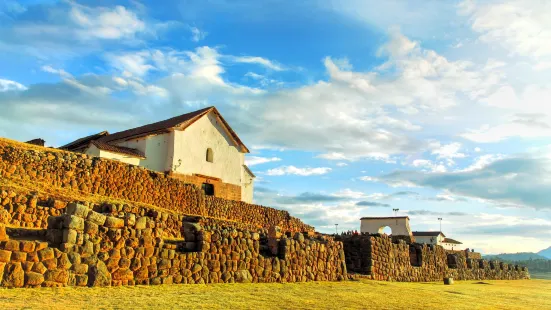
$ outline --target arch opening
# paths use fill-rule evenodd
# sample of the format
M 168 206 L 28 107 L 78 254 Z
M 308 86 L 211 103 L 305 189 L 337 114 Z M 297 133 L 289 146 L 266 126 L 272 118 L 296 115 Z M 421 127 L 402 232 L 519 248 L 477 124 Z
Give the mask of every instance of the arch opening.
M 392 234 L 392 229 L 388 226 L 383 226 L 379 228 L 378 233 L 382 235 L 383 234 L 385 234 L 391 236 Z

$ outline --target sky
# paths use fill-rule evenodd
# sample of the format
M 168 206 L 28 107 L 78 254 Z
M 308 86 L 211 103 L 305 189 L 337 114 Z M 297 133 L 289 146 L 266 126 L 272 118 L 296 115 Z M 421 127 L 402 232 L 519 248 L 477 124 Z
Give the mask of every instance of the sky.
M 0 2 L 0 136 L 23 141 L 41 137 L 48 146 L 59 146 L 83 136 L 107 130 L 111 133 L 215 105 L 251 151 L 245 160 L 256 176 L 255 203 L 284 209 L 323 232 L 359 229 L 360 217 L 377 216 L 408 215 L 412 231 L 440 230 L 438 218 L 442 218 L 442 231 L 449 237 L 463 242 L 464 246 L 485 253 L 539 251 L 551 245 L 551 81 L 551 3 L 544 1 L 375 1 L 361 0 L 337 1 L 216 0 L 202 1 L 140 1 L 4 0 Z

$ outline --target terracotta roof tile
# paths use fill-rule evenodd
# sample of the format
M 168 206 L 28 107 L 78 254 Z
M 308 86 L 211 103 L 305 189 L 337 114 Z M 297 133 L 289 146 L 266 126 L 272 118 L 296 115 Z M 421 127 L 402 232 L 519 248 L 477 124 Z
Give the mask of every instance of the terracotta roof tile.
M 445 238 L 442 242 L 443 243 L 461 244 L 463 243 L 461 242 L 460 242 L 454 239 L 449 238 Z
M 99 141 L 95 140 L 97 141 L 91 141 L 90 144 L 95 145 L 98 149 L 111 152 L 128 155 L 145 159 L 146 158 L 144 153 L 136 149 L 118 146 L 113 145 L 109 144 Z
M 174 128 L 185 129 L 203 116 L 212 111 L 215 112 L 229 132 L 234 140 L 248 153 L 249 151 L 237 135 L 223 118 L 215 107 L 209 107 L 158 122 L 122 131 L 101 137 L 99 140 L 106 143 L 140 137 L 168 132 Z
M 412 232 L 413 236 L 437 236 L 441 234 L 445 237 L 445 236 L 442 232 L 438 231 L 414 231 L 416 232 Z
M 254 178 L 256 177 L 253 173 L 249 168 L 247 165 L 243 165 L 244 168 L 246 172 L 252 176 Z
M 58 148 L 67 150 L 72 151 L 79 148 L 84 146 L 88 146 L 91 141 L 96 140 L 100 138 L 109 134 L 107 131 L 103 131 L 98 133 L 81 138 L 62 146 Z

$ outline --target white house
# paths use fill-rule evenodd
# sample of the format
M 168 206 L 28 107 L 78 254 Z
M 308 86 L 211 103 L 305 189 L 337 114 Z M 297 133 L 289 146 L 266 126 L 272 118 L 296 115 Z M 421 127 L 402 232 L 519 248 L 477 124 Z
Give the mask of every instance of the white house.
M 439 245 L 449 250 L 462 250 L 461 245 L 462 243 L 456 240 L 446 237 L 442 232 L 438 231 L 416 231 L 412 233 L 417 243 L 423 243 L 428 244 Z
M 106 131 L 79 139 L 60 147 L 62 149 L 85 153 L 91 156 L 106 158 L 144 167 L 151 170 L 167 173 L 171 176 L 196 185 L 203 189 L 205 194 L 228 199 L 245 201 L 250 203 L 253 199 L 254 175 L 245 164 L 245 154 L 250 152 L 214 106 L 166 120 L 111 134 Z

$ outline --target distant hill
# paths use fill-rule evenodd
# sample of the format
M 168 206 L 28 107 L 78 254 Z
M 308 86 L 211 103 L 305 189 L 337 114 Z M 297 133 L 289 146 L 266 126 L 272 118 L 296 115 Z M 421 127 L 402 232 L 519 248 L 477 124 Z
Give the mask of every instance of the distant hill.
M 551 246 L 549 247 L 548 248 L 538 252 L 537 254 L 545 257 L 548 259 L 551 259 Z
M 487 259 L 491 260 L 495 259 L 505 261 L 514 261 L 539 260 L 545 260 L 549 259 L 548 257 L 538 254 L 530 252 L 523 252 L 519 253 L 504 253 L 496 255 L 484 255 L 484 258 Z M 551 256 L 551 248 L 549 249 L 549 253 Z

